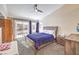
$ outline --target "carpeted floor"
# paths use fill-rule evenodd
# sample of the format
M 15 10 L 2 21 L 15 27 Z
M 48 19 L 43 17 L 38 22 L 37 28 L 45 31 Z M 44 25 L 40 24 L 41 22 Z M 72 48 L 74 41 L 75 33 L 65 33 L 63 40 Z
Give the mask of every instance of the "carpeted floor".
M 64 55 L 64 46 L 61 45 L 56 43 L 53 43 L 43 48 L 39 51 L 38 51 L 37 55 Z
M 38 51 L 37 55 L 64 55 L 64 46 L 61 45 L 56 43 L 52 43 L 47 46 L 43 48 Z M 18 46 L 19 54 L 22 55 L 34 55 L 34 53 L 33 49 L 29 47 L 24 43 L 21 42 L 23 41 L 18 41 Z

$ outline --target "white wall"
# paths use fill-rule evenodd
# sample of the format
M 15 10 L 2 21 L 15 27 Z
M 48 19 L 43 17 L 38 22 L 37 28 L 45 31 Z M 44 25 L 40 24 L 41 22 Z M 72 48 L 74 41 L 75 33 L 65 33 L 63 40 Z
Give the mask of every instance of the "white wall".
M 47 16 L 43 19 L 42 20 L 41 22 L 43 23 L 43 26 L 51 25 L 54 26 L 59 26 L 59 34 L 63 33 L 67 35 L 71 33 L 76 33 L 76 27 L 75 29 L 76 26 L 78 22 L 79 24 L 79 5 L 75 4 L 77 5 L 65 5 L 59 9 L 57 10 L 53 13 L 51 13 L 51 14 Z
M 6 13 L 8 13 L 6 4 L 0 4 L 0 13 L 4 14 L 2 15 L 6 17 L 8 14 Z

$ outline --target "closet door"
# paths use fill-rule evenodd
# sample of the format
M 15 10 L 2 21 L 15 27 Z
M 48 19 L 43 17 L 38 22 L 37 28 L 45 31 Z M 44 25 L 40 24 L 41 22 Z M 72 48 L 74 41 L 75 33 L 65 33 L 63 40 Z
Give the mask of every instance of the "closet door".
M 12 20 L 10 19 L 2 19 L 4 20 L 0 20 L 0 26 L 2 29 L 2 34 L 0 33 L 2 36 L 1 36 L 3 44 L 5 42 L 11 42 L 12 40 Z
M 2 35 L 3 33 L 3 42 L 11 42 L 13 40 L 12 37 L 13 30 L 12 27 L 12 20 L 10 19 L 5 19 L 4 22 L 4 26 L 2 31 L 3 31 Z

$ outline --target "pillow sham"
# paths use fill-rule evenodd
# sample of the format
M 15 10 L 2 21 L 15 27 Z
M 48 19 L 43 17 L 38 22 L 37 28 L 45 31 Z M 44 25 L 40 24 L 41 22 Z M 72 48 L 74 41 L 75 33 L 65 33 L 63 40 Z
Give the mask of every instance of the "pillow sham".
M 55 38 L 56 37 L 55 34 L 55 30 L 43 30 L 44 33 L 52 34 Z

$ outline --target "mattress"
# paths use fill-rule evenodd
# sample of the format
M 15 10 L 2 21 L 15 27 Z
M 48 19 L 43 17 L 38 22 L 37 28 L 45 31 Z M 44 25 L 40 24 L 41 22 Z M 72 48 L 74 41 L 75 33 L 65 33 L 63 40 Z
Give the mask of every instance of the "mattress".
M 54 36 L 52 34 L 42 33 L 32 33 L 34 34 L 30 34 L 26 36 L 31 39 L 31 40 L 35 42 L 35 44 L 36 50 L 40 45 L 53 41 L 54 40 Z

